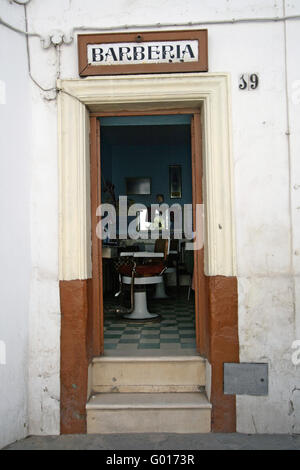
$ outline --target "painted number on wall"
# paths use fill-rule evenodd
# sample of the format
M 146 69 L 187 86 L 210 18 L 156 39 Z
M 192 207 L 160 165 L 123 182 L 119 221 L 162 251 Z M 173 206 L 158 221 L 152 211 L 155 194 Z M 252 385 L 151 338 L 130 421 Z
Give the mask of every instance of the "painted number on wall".
M 244 90 L 254 90 L 258 87 L 259 81 L 259 79 L 258 74 L 252 73 L 244 73 L 239 76 L 239 89 Z

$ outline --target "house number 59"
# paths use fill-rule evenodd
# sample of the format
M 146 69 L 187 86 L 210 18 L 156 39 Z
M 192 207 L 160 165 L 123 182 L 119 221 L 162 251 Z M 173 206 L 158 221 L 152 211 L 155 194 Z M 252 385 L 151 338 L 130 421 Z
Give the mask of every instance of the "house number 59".
M 259 78 L 257 74 L 253 73 L 249 74 L 248 73 L 244 73 L 239 76 L 239 89 L 244 90 L 248 89 L 249 90 L 253 90 L 257 88 L 259 83 Z

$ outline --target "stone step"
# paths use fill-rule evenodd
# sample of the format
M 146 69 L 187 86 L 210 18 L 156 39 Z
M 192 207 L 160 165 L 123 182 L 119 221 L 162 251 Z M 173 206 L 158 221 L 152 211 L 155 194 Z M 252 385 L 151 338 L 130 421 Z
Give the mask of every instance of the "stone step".
M 211 431 L 211 405 L 208 401 L 205 394 L 199 393 L 100 393 L 92 396 L 86 406 L 87 410 L 87 434 L 135 433 L 158 432 L 187 433 L 207 433 Z
M 141 392 L 145 393 L 176 392 L 191 392 L 202 391 L 205 385 L 206 371 L 206 360 L 199 356 L 137 357 L 110 357 L 101 357 L 93 359 L 91 376 L 92 386 L 92 391 L 101 393 L 124 392 L 137 393 Z

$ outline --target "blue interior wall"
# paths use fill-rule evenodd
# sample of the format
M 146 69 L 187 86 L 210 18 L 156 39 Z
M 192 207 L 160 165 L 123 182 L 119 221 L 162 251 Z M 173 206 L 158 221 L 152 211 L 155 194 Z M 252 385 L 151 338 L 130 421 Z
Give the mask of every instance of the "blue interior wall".
M 158 193 L 162 193 L 167 204 L 178 203 L 183 204 L 192 202 L 191 174 L 189 162 L 190 156 L 186 145 L 177 146 L 163 145 L 132 146 L 126 147 L 117 145 L 112 147 L 112 176 L 115 187 L 116 195 L 126 195 L 126 188 L 125 177 L 139 177 L 143 176 L 151 178 L 151 195 L 129 195 L 128 198 L 144 204 L 148 206 L 156 202 L 155 198 Z M 176 199 L 169 198 L 169 165 L 178 164 L 182 166 L 182 198 Z
M 192 183 L 191 160 L 190 131 L 189 125 L 145 126 L 135 127 L 103 127 L 101 133 L 101 156 L 102 180 L 112 181 L 115 186 L 115 196 L 126 195 L 125 177 L 151 177 L 151 195 L 129 195 L 128 198 L 148 206 L 155 201 L 156 194 L 160 193 L 164 194 L 165 202 L 169 204 L 178 203 L 182 205 L 192 202 Z M 171 199 L 169 193 L 169 165 L 181 165 L 182 173 L 182 198 Z M 105 203 L 105 197 L 103 193 L 101 198 Z
M 101 117 L 101 127 L 124 126 L 150 126 L 157 125 L 161 126 L 174 125 L 189 125 L 191 121 L 192 116 L 188 114 L 174 114 L 170 115 L 157 115 L 127 116 L 123 116 Z
M 103 190 L 103 183 L 104 181 L 108 181 L 112 182 L 113 178 L 112 171 L 112 146 L 108 143 L 104 141 L 101 146 L 101 170 L 102 182 L 101 180 L 102 188 L 102 192 Z

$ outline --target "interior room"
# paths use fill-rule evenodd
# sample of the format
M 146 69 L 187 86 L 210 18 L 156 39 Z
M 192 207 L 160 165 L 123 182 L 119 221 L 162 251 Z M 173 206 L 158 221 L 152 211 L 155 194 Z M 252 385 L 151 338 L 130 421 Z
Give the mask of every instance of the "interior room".
M 164 115 L 107 117 L 100 118 L 101 192 L 101 202 L 111 204 L 116 209 L 116 226 L 115 235 L 110 230 L 102 243 L 103 300 L 104 308 L 104 353 L 110 355 L 182 355 L 195 354 L 195 307 L 193 287 L 193 251 L 188 249 L 189 244 L 184 229 L 184 206 L 192 212 L 192 184 L 190 115 Z M 154 204 L 166 204 L 170 207 L 175 204 L 182 209 L 182 234 L 178 239 L 178 220 L 172 209 L 161 212 L 152 206 Z M 127 196 L 126 207 L 129 214 L 126 218 L 118 205 L 120 196 Z M 143 208 L 133 211 L 134 204 L 143 204 Z

